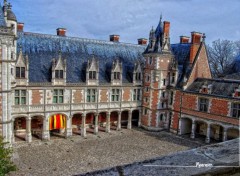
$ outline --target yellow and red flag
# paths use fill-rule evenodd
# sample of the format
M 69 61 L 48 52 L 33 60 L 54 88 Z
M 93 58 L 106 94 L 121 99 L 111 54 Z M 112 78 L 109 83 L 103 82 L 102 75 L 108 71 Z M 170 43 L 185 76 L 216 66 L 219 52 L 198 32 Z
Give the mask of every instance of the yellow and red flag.
M 57 114 L 52 116 L 49 118 L 49 130 L 57 129 L 61 129 L 65 128 L 65 116 L 61 114 Z

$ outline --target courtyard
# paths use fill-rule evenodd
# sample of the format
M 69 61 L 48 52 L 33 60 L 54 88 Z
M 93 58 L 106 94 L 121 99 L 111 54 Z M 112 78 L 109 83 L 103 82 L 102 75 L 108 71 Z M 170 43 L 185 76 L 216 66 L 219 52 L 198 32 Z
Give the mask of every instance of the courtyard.
M 71 175 L 84 173 L 92 171 L 130 163 L 137 161 L 140 161 L 170 154 L 174 152 L 181 151 L 197 147 L 202 145 L 201 142 L 197 142 L 193 140 L 182 138 L 164 131 L 160 132 L 149 132 L 135 127 L 133 130 L 122 129 L 121 131 L 112 131 L 109 133 L 100 132 L 98 136 L 90 134 L 85 138 L 75 135 L 68 139 L 56 138 L 47 142 L 39 141 L 37 140 L 31 143 L 22 142 L 18 142 L 13 145 L 14 149 L 14 161 L 18 167 L 18 171 L 10 174 L 11 175 Z

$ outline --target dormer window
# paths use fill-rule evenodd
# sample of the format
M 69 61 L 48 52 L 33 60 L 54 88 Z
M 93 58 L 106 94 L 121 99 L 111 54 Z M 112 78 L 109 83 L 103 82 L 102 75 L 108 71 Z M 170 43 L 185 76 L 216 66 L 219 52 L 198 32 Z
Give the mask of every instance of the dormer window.
M 22 79 L 25 78 L 26 74 L 25 76 L 25 69 L 26 71 L 25 67 L 16 67 L 16 78 Z
M 114 72 L 114 79 L 116 80 L 120 80 L 120 72 Z
M 141 73 L 139 72 L 138 71 L 135 75 L 135 79 L 136 81 L 140 81 L 141 79 Z
M 96 79 L 96 71 L 89 71 L 89 79 L 94 80 Z
M 172 85 L 175 81 L 175 73 L 172 73 L 171 80 Z
M 58 79 L 63 79 L 63 70 L 55 70 L 55 78 Z

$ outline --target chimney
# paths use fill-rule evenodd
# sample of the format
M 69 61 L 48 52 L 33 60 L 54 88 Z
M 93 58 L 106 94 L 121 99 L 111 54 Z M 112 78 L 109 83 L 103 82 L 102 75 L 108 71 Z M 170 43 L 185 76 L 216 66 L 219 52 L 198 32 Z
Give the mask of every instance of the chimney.
M 17 31 L 22 32 L 23 32 L 24 24 L 25 23 L 18 22 L 17 27 Z
M 57 31 L 57 35 L 60 36 L 66 36 L 66 29 L 64 28 L 57 28 L 56 31 Z
M 191 41 L 190 55 L 190 59 L 189 61 L 191 65 L 193 63 L 199 48 L 200 44 L 201 44 L 202 34 L 203 33 L 197 32 L 191 32 L 191 38 L 192 36 Z
M 163 30 L 163 31 L 165 38 L 168 38 L 169 36 L 170 26 L 170 22 L 166 21 L 162 22 L 164 23 Z
M 147 39 L 143 38 L 139 38 L 141 39 L 138 39 L 138 45 L 146 45 L 147 43 Z
M 180 42 L 181 44 L 185 43 L 189 43 L 189 41 L 190 37 L 184 36 L 180 36 Z
M 119 40 L 120 36 L 118 35 L 112 34 L 114 35 L 110 35 L 110 41 L 115 42 L 119 42 Z

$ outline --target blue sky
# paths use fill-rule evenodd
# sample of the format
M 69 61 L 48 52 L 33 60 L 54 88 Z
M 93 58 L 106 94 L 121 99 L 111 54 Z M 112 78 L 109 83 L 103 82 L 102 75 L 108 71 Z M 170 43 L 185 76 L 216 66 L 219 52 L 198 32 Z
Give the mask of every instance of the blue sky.
M 184 35 L 189 36 L 192 31 L 204 32 L 207 36 L 206 40 L 208 44 L 214 40 L 219 39 L 240 40 L 240 0 L 50 0 L 7 0 L 12 3 L 12 8 L 19 22 L 25 23 L 24 31 L 51 34 L 56 34 L 56 28 L 61 27 L 67 28 L 67 36 L 74 36 L 84 38 L 90 38 L 104 40 L 108 40 L 110 34 L 120 34 L 120 42 L 137 43 L 137 38 L 148 38 L 149 32 L 152 26 L 156 27 L 159 21 L 160 14 L 163 13 L 163 20 L 171 21 L 171 32 L 170 30 L 171 43 L 175 43 L 179 42 L 179 36 Z

